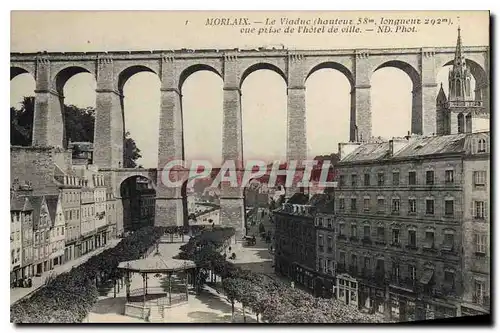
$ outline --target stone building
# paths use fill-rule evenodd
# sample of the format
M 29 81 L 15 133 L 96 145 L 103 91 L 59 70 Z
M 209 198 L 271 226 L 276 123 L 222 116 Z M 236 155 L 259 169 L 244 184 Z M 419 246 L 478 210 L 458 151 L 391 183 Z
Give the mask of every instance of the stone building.
M 81 244 L 81 250 L 80 255 L 83 255 L 94 250 L 94 237 L 96 233 L 95 224 L 95 206 L 94 189 L 88 186 L 88 181 L 86 178 L 84 181 L 84 185 L 81 192 L 81 207 L 80 205 L 81 213 L 80 212 L 81 220 L 81 228 L 80 226 L 81 236 L 80 240 Z
M 117 228 L 117 222 L 118 218 L 117 214 L 116 199 L 111 191 L 108 187 L 106 190 L 106 219 L 108 227 L 109 234 L 109 238 L 112 239 L 118 237 L 120 234 Z
M 55 205 L 55 208 L 52 227 L 51 225 L 49 240 L 50 242 L 49 250 L 50 270 L 55 266 L 60 265 L 64 263 L 65 243 L 65 224 L 64 212 L 62 204 L 62 194 L 60 194 L 56 196 L 48 196 L 46 199 L 50 212 Z
M 281 207 L 273 211 L 275 226 L 275 272 L 289 278 L 310 290 L 314 290 L 314 282 L 316 275 L 316 234 L 314 216 L 314 208 L 310 203 L 309 197 L 301 193 L 296 193 Z
M 11 278 L 11 282 L 15 281 L 24 277 L 29 277 L 33 275 L 32 268 L 33 227 L 32 220 L 32 212 L 33 210 L 29 201 L 25 196 L 19 197 L 14 194 L 11 198 L 10 207 L 11 221 L 10 244 L 11 262 L 10 266 Z
M 106 216 L 106 186 L 104 181 L 104 177 L 96 172 L 91 175 L 93 189 L 95 210 L 94 214 L 95 224 L 94 226 L 96 234 L 95 237 L 95 248 L 103 246 L 107 241 L 110 238 L 109 233 Z
M 51 269 L 50 266 L 50 254 L 49 250 L 50 244 L 50 230 L 53 222 L 53 217 L 55 217 L 55 213 L 56 207 L 52 205 L 49 207 L 46 200 L 46 196 L 33 195 L 35 196 L 28 197 L 33 208 L 33 231 L 34 235 L 33 250 L 33 260 L 34 274 L 39 275 Z
M 490 186 L 490 138 L 489 133 L 477 133 L 468 137 L 463 164 L 464 203 L 463 220 L 463 262 L 462 271 L 464 275 L 464 287 L 462 301 L 462 315 L 469 315 L 490 313 L 490 269 L 491 265 L 490 246 Z
M 81 254 L 80 244 L 81 228 L 81 197 L 83 180 L 79 178 L 71 171 L 65 172 L 56 166 L 54 178 L 58 185 L 61 197 L 61 201 L 65 220 L 65 239 L 64 262 L 68 262 L 79 257 Z
M 382 142 L 366 143 L 360 145 L 336 164 L 339 184 L 335 197 L 336 233 L 336 275 L 344 273 L 357 279 L 359 286 L 359 306 L 382 312 L 391 317 L 406 320 L 460 315 L 461 297 L 465 290 L 472 290 L 471 283 L 463 272 L 464 258 L 468 255 L 463 239 L 467 238 L 465 231 L 466 212 L 478 202 L 487 202 L 482 192 L 472 199 L 468 199 L 472 178 L 468 182 L 464 175 L 471 174 L 468 168 L 484 169 L 484 164 L 478 168 L 475 161 L 468 165 L 466 161 L 470 156 L 471 143 L 489 134 L 485 133 L 473 133 L 441 136 L 421 137 L 409 137 Z M 487 296 L 486 284 L 477 293 Z M 486 228 L 477 227 L 478 236 Z M 474 241 L 469 241 L 471 249 Z

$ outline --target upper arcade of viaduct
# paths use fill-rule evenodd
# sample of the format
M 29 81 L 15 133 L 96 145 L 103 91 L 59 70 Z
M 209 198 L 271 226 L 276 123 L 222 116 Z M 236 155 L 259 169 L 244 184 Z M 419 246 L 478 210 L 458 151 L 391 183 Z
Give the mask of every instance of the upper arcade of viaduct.
M 11 79 L 22 73 L 30 73 L 35 79 L 35 110 L 33 132 L 33 146 L 64 146 L 64 128 L 62 115 L 64 85 L 73 75 L 83 72 L 91 73 L 96 80 L 96 115 L 94 139 L 94 162 L 101 170 L 109 170 L 109 176 L 116 190 L 126 175 L 116 171 L 122 168 L 124 127 L 123 88 L 128 79 L 138 72 L 147 71 L 157 75 L 161 83 L 158 158 L 158 170 L 162 169 L 169 160 L 184 160 L 182 109 L 182 86 L 187 77 L 200 70 L 208 70 L 220 76 L 223 81 L 223 108 L 222 161 L 235 160 L 237 168 L 243 168 L 243 151 L 241 101 L 241 86 L 247 76 L 256 70 L 265 69 L 273 70 L 283 78 L 287 87 L 287 160 L 304 160 L 307 152 L 305 84 L 308 77 L 317 70 L 325 68 L 336 69 L 343 73 L 351 84 L 350 141 L 365 141 L 372 137 L 372 125 L 370 83 L 373 72 L 383 67 L 395 67 L 404 71 L 410 78 L 413 84 L 412 111 L 412 133 L 428 135 L 436 132 L 436 99 L 438 91 L 437 74 L 442 67 L 451 64 L 454 58 L 455 47 L 429 48 L 338 50 L 314 50 L 260 49 L 152 51 L 68 53 L 11 53 Z M 182 225 L 184 218 L 183 194 L 181 189 L 156 186 L 156 224 L 161 225 L 175 224 Z M 475 98 L 489 106 L 489 47 L 463 47 L 467 64 L 476 81 Z M 235 226 L 239 233 L 242 229 L 245 213 L 242 189 L 223 188 L 221 199 L 221 224 Z M 154 179 L 145 169 L 142 173 Z M 387 82 L 387 89 L 391 89 L 391 83 Z

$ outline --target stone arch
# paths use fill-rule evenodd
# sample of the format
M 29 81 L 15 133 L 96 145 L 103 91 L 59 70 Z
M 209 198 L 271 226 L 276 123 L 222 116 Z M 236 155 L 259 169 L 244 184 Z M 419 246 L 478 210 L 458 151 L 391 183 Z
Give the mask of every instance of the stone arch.
M 286 85 L 288 85 L 288 82 L 287 77 L 284 71 L 277 66 L 273 64 L 264 62 L 260 62 L 250 66 L 244 70 L 241 76 L 239 87 L 241 88 L 246 78 L 251 74 L 256 71 L 265 69 L 266 70 L 270 70 L 276 73 L 282 77 Z
M 92 74 L 92 72 L 88 69 L 82 66 L 78 66 L 70 65 L 61 69 L 55 74 L 54 79 L 54 87 L 57 92 L 61 95 L 63 94 L 63 88 L 67 81 L 75 75 L 81 73 L 87 73 Z M 93 76 L 94 78 L 95 80 L 95 76 Z
M 222 77 L 221 73 L 218 70 L 211 66 L 206 64 L 197 64 L 186 67 L 180 74 L 179 77 L 178 89 L 182 92 L 182 87 L 187 78 L 193 74 L 200 71 L 208 71 L 214 73 L 220 77 L 221 79 Z
M 309 77 L 317 71 L 323 69 L 333 69 L 338 71 L 342 73 L 348 80 L 351 86 L 351 88 L 354 87 L 354 80 L 352 72 L 346 67 L 343 65 L 337 62 L 326 61 L 318 64 L 311 68 L 304 79 L 304 85 L 305 83 Z
M 399 60 L 391 60 L 383 63 L 374 69 L 373 73 L 380 69 L 385 68 L 391 67 L 396 68 L 401 70 L 407 74 L 411 80 L 414 87 L 419 86 L 420 84 L 420 74 L 418 70 L 410 64 L 407 62 Z
M 123 92 L 123 88 L 126 82 L 134 75 L 140 72 L 149 72 L 154 74 L 158 76 L 158 73 L 150 67 L 145 65 L 140 64 L 142 65 L 132 65 L 125 68 L 120 71 L 118 75 L 117 86 L 119 92 L 121 93 Z
M 10 67 L 10 80 L 14 79 L 16 76 L 27 73 L 28 74 L 29 74 L 35 79 L 33 74 L 27 69 L 22 67 L 23 66 L 16 65 Z

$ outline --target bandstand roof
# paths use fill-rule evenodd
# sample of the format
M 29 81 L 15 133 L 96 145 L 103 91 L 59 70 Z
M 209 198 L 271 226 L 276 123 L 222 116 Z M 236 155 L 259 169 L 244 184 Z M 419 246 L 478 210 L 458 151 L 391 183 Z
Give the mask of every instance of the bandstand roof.
M 196 267 L 196 265 L 193 261 L 173 259 L 169 258 L 165 258 L 160 255 L 143 259 L 121 262 L 118 266 L 118 268 L 127 270 L 132 272 L 149 273 L 156 273 L 169 272 L 180 271 Z

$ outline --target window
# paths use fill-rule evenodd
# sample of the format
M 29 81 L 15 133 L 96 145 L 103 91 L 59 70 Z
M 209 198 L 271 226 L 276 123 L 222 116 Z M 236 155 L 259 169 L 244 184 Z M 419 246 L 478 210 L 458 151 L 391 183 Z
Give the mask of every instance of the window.
M 397 172 L 393 172 L 393 177 L 392 182 L 394 186 L 398 186 L 399 184 L 399 178 L 400 174 L 399 171 Z
M 340 223 L 339 226 L 339 236 L 343 236 L 345 234 L 344 231 L 344 223 Z
M 411 281 L 415 281 L 416 279 L 416 267 L 414 265 L 410 264 L 409 266 L 408 264 L 408 272 L 409 278 Z
M 357 211 L 357 205 L 356 198 L 351 198 L 351 211 Z
M 377 227 L 377 238 L 379 242 L 385 242 L 385 229 L 386 228 L 378 226 L 380 227 Z
M 454 241 L 454 236 L 453 232 L 446 231 L 448 232 L 445 232 L 443 244 L 443 249 L 446 250 L 450 251 L 453 249 Z
M 434 200 L 432 199 L 426 199 L 426 214 L 433 215 L 434 213 Z
M 327 224 L 328 228 L 331 228 L 332 227 L 332 223 L 330 218 L 327 219 Z
M 486 254 L 487 239 L 487 235 L 484 235 L 474 234 L 474 241 L 476 249 L 476 253 L 482 254 Z
M 474 187 L 484 187 L 486 183 L 486 171 L 474 171 L 473 173 L 473 177 Z
M 11 250 L 11 264 L 14 264 L 15 262 L 15 250 Z
M 354 269 L 356 270 L 358 265 L 357 260 L 357 256 L 354 254 L 352 254 L 351 259 L 351 263 Z
M 368 257 L 364 257 L 364 268 L 366 269 L 370 269 L 371 265 L 370 267 L 370 258 Z
M 409 185 L 416 185 L 416 172 L 414 171 L 410 171 L 408 174 L 408 181 Z
M 322 258 L 319 258 L 318 261 L 318 266 L 321 271 L 322 269 L 324 273 L 326 271 L 326 267 L 325 266 Z
M 431 171 L 426 171 L 426 185 L 433 185 L 434 183 L 434 171 L 430 170 Z
M 340 187 L 345 186 L 345 177 L 344 175 L 340 175 L 339 178 L 339 185 Z
M 400 199 L 398 198 L 393 198 L 392 201 L 392 212 L 395 213 L 399 213 L 400 209 Z
M 370 175 L 369 173 L 365 173 L 364 176 L 364 186 L 370 186 Z
M 343 198 L 339 198 L 339 210 L 343 211 L 344 209 L 345 211 L 345 199 Z
M 377 259 L 376 267 L 376 271 L 380 273 L 384 273 L 385 269 L 385 264 L 383 259 Z
M 409 202 L 408 211 L 410 214 L 415 213 L 416 213 L 417 209 L 416 208 L 416 199 L 409 199 L 408 202 Z
M 385 210 L 385 200 L 386 199 L 378 197 L 380 198 L 377 199 L 377 211 L 380 212 L 384 212 Z
M 400 274 L 400 270 L 399 263 L 395 262 L 393 262 L 392 265 L 392 276 L 395 281 L 399 280 Z
M 355 238 L 357 238 L 357 227 L 356 225 L 352 225 L 351 228 L 351 236 Z
M 454 288 L 455 282 L 455 276 L 454 272 L 447 270 L 445 270 L 444 273 L 444 280 L 445 284 L 453 288 Z
M 333 247 L 333 243 L 332 238 L 331 236 L 328 236 L 327 241 L 328 251 L 331 252 Z
M 378 172 L 378 176 L 377 180 L 378 186 L 384 186 L 385 181 L 385 177 L 384 173 L 380 172 L 379 174 Z
M 454 183 L 454 171 L 452 170 L 446 170 L 445 173 L 445 183 Z
M 479 139 L 478 142 L 478 151 L 479 153 L 484 152 L 486 152 L 486 140 L 484 139 Z
M 473 210 L 472 214 L 475 219 L 484 219 L 485 217 L 486 210 L 485 207 L 485 202 L 483 201 L 473 201 L 472 205 L 473 209 Z
M 392 240 L 394 245 L 398 245 L 400 242 L 400 230 L 398 229 L 392 229 Z
M 409 230 L 408 233 L 408 245 L 413 248 L 416 248 L 416 231 L 414 230 Z
M 340 265 L 344 265 L 345 267 L 345 252 L 341 252 L 343 251 L 339 252 L 339 263 Z
M 365 239 L 369 239 L 370 237 L 370 226 L 366 225 L 365 224 L 363 231 L 364 237 Z
M 357 176 L 356 174 L 352 174 L 351 177 L 351 185 L 352 187 L 356 187 L 357 185 Z
M 427 231 L 425 234 L 425 240 L 424 247 L 429 249 L 434 247 L 434 232 L 432 231 Z
M 369 211 L 370 209 L 370 199 L 369 197 L 365 197 L 363 201 L 364 211 Z
M 452 199 L 446 199 L 445 202 L 445 215 L 448 216 L 453 216 L 454 214 L 454 200 Z
M 323 241 L 323 235 L 320 234 L 318 237 L 318 241 L 320 248 L 322 248 L 324 244 Z
M 473 299 L 474 303 L 482 304 L 483 302 L 484 297 L 485 293 L 485 281 L 475 280 L 474 285 L 474 294 Z

